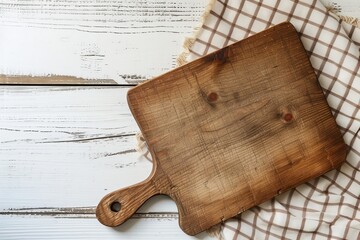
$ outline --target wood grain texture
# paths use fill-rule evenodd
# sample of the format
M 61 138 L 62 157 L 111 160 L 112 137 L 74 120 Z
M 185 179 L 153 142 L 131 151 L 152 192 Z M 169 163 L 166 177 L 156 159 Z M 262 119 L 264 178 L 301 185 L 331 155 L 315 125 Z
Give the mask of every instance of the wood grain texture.
M 96 217 L 105 225 L 116 226 L 124 222 L 150 196 L 156 194 L 167 194 L 175 201 L 179 210 L 180 226 L 187 234 L 194 235 L 269 199 L 291 188 L 341 165 L 346 156 L 346 147 L 334 120 L 307 56 L 295 29 L 290 23 L 283 23 L 247 39 L 227 47 L 136 87 L 128 92 L 128 102 L 134 116 L 147 142 L 154 161 L 152 175 L 144 182 L 132 187 L 108 194 L 99 204 Z M 116 201 L 122 204 L 120 211 L 115 211 L 109 207 Z M 130 203 L 127 195 L 133 188 L 133 196 L 138 195 L 138 199 L 132 199 Z
M 8 87 L 0 86 L 1 103 L 0 107 L 1 126 L 10 130 L 1 132 L 0 138 L 2 149 L 0 153 L 0 193 L 1 201 L 0 214 L 7 214 L 0 217 L 0 239 L 101 239 L 189 239 L 179 228 L 177 218 L 168 217 L 172 224 L 168 224 L 162 220 L 168 216 L 167 212 L 175 213 L 177 209 L 171 200 L 157 196 L 150 199 L 139 211 L 155 217 L 150 222 L 145 215 L 135 215 L 136 221 L 131 219 L 121 226 L 129 226 L 123 231 L 118 231 L 103 227 L 94 219 L 90 222 L 85 219 L 77 217 L 75 222 L 68 218 L 84 214 L 83 210 L 92 205 L 89 215 L 93 218 L 96 206 L 100 197 L 110 191 L 136 183 L 146 178 L 151 170 L 151 163 L 138 159 L 138 153 L 130 152 L 119 155 L 119 151 L 134 151 L 135 142 L 131 135 L 138 130 L 131 117 L 125 100 L 127 90 L 119 91 L 115 88 L 107 90 L 84 88 L 80 91 L 73 91 L 73 87 Z M 62 77 L 42 77 L 56 74 L 67 75 L 72 71 L 75 76 L 85 75 L 86 79 L 73 82 L 83 84 L 87 81 L 91 84 L 96 83 L 102 72 L 116 76 L 117 63 L 109 60 L 112 67 L 106 68 L 105 64 L 95 65 L 96 61 L 89 56 L 81 61 L 94 64 L 80 64 L 79 54 L 85 47 L 89 53 L 92 49 L 104 54 L 106 48 L 114 48 L 111 59 L 139 59 L 143 53 L 142 49 L 128 48 L 119 41 L 109 41 L 111 34 L 101 33 L 79 33 L 75 30 L 45 28 L 46 23 L 65 19 L 67 15 L 46 14 L 40 15 L 34 12 L 30 15 L 40 26 L 43 21 L 45 26 L 37 31 L 33 28 L 27 29 L 19 9 L 26 11 L 25 6 L 11 6 L 5 15 L 1 4 L 1 27 L 9 16 L 23 26 L 10 26 L 1 28 L 0 49 L 1 74 L 12 74 L 0 77 L 0 82 L 23 84 L 35 83 L 46 84 L 66 84 Z M 94 104 L 100 108 L 113 105 L 108 114 L 118 113 L 129 113 L 129 119 L 113 119 L 121 122 L 120 126 L 126 126 L 120 136 L 129 135 L 127 144 L 111 137 L 119 134 L 118 129 L 112 129 L 112 121 L 105 121 L 103 126 L 98 125 L 99 130 L 107 131 L 107 138 L 90 141 L 80 141 L 81 138 L 90 138 L 99 133 L 94 133 L 88 122 L 76 121 L 74 117 L 66 107 L 57 109 L 58 117 L 71 122 L 63 130 L 73 132 L 80 127 L 82 134 L 75 134 L 72 142 L 54 144 L 53 148 L 48 148 L 41 143 L 30 139 L 48 138 L 63 141 L 70 140 L 58 130 L 55 121 L 44 121 L 42 117 L 48 117 L 47 108 L 37 108 L 38 102 L 44 102 L 56 99 L 58 106 L 65 98 L 69 110 L 81 99 L 83 104 L 77 106 L 77 111 L 88 118 L 98 118 L 96 109 L 90 107 Z M 118 81 L 122 82 L 123 77 L 132 84 L 155 74 L 152 72 L 163 72 L 163 61 L 157 61 L 150 49 L 146 54 L 152 63 L 145 63 L 145 67 L 138 65 L 136 71 L 123 71 Z M 343 15 L 360 16 L 360 1 L 346 0 L 336 0 Z M 182 35 L 161 33 L 148 34 L 128 35 L 137 39 L 151 35 L 153 40 L 162 37 L 170 41 L 182 42 Z M 175 58 L 179 50 L 177 43 L 175 48 L 160 48 L 162 58 Z M 100 179 L 104 181 L 103 188 L 97 187 L 92 191 L 88 184 Z M 201 10 L 191 7 L 196 1 L 190 1 L 187 11 L 195 17 Z M 102 155 L 111 154 L 106 157 L 98 158 L 96 165 L 88 164 L 90 156 Z M 132 61 L 122 61 L 121 69 L 128 69 Z M 57 1 L 47 1 L 48 6 L 56 9 Z M 46 216 L 55 212 L 62 212 L 51 219 Z M 11 132 L 12 141 L 4 143 Z M 113 101 L 100 101 L 111 96 Z M 72 24 L 76 27 L 76 21 L 65 20 Z M 4 188 L 11 195 L 3 195 Z M 9 103 L 17 102 L 16 108 Z M 16 1 L 1 1 L 10 4 Z M 105 40 L 108 44 L 97 44 Z M 89 42 L 93 44 L 78 44 L 82 42 Z M 27 123 L 28 119 L 32 119 L 31 124 Z M 97 65 L 99 71 L 93 71 Z M 21 208 L 33 208 L 28 211 Z M 157 46 L 153 51 L 160 51 Z M 14 78 L 13 74 L 22 75 Z M 77 6 L 78 12 L 83 10 Z M 58 187 L 55 194 L 54 186 Z M 80 189 L 81 194 L 75 193 Z M 73 169 L 74 164 L 79 167 Z
M 168 0 L 164 1 L 156 0 L 139 1 L 135 0 L 80 0 L 74 1 L 62 0 L 34 1 L 12 0 L 2 0 L 0 4 L 0 31 L 3 35 L 0 39 L 0 74 L 7 75 L 6 79 L 0 77 L 0 83 L 9 82 L 9 76 L 15 75 L 42 76 L 53 76 L 62 75 L 94 81 L 98 80 L 123 84 L 133 84 L 158 75 L 173 68 L 176 63 L 176 59 L 181 50 L 184 37 L 189 36 L 198 22 L 207 0 L 184 0 L 180 1 Z M 13 80 L 20 84 L 19 78 Z

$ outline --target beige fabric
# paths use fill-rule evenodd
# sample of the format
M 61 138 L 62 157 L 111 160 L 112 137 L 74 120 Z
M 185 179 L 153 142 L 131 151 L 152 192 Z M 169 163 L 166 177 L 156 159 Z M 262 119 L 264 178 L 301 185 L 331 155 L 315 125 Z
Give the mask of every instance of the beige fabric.
M 299 1 L 279 0 L 269 0 L 257 1 L 253 0 L 229 1 L 224 0 L 216 2 L 191 50 L 191 60 L 256 33 L 282 21 L 289 21 L 294 24 L 309 55 L 334 116 L 342 132 L 349 149 L 347 161 L 339 171 L 332 171 L 324 176 L 309 182 L 274 199 L 247 211 L 237 218 L 227 221 L 223 224 L 224 239 L 358 239 L 360 230 L 360 213 L 359 209 L 360 183 L 360 137 L 359 133 L 360 121 L 359 107 L 360 101 L 359 50 L 359 32 L 355 27 L 344 24 L 334 15 L 328 12 L 324 6 L 319 2 L 308 0 Z
M 225 239 L 360 239 L 360 133 L 360 85 L 359 60 L 360 30 L 354 26 L 345 23 L 338 17 L 330 12 L 318 1 L 306 0 L 217 0 L 208 14 L 201 29 L 198 33 L 196 39 L 191 42 L 187 60 L 192 60 L 263 30 L 283 21 L 289 21 L 295 26 L 308 53 L 330 107 L 349 149 L 347 160 L 340 170 L 335 170 L 285 193 L 270 201 L 266 202 L 243 213 L 237 218 L 229 220 L 222 224 L 222 232 Z M 146 157 L 152 158 L 144 145 L 143 152 Z

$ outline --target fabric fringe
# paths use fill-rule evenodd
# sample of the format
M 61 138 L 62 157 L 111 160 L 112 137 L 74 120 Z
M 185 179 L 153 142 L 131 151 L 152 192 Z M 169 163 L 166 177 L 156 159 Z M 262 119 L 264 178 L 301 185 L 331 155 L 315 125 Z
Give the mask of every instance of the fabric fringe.
M 141 153 L 142 154 L 143 154 L 143 150 L 145 146 L 146 148 L 146 143 L 143 137 L 141 132 L 137 132 L 139 133 L 136 133 L 135 137 L 136 137 L 137 144 L 135 148 L 137 152 Z
M 340 12 L 341 9 L 340 6 L 335 3 L 332 2 L 327 5 L 325 5 L 326 9 L 331 13 L 333 14 L 331 15 L 336 15 L 336 17 L 340 20 L 344 22 L 352 25 L 356 27 L 360 28 L 360 23 L 359 19 L 355 17 L 345 16 L 341 15 Z
M 185 38 L 183 45 L 183 50 L 177 58 L 176 63 L 177 67 L 181 66 L 187 63 L 187 58 L 194 43 L 197 38 L 202 27 L 214 4 L 215 4 L 216 0 L 209 0 L 201 16 L 198 24 L 194 28 L 191 36 Z M 136 134 L 137 144 L 135 148 L 140 154 L 144 156 L 150 161 L 152 161 L 152 160 L 149 153 L 147 149 L 147 145 L 143 137 L 141 132 L 140 132 Z M 148 157 L 145 156 L 148 155 Z
M 183 44 L 183 49 L 182 53 L 178 56 L 177 60 L 177 67 L 181 66 L 187 63 L 188 61 L 187 59 L 191 49 L 200 33 L 200 31 L 207 17 L 215 4 L 216 0 L 210 0 L 205 8 L 203 13 L 200 18 L 200 20 L 196 27 L 194 27 L 192 35 L 190 37 L 186 37 Z M 334 15 L 340 20 L 353 25 L 360 28 L 360 22 L 358 18 L 353 17 L 343 16 L 339 14 L 339 6 L 333 3 L 325 6 L 328 10 L 330 12 Z M 143 137 L 141 132 L 136 134 L 137 143 L 136 150 L 147 159 L 150 161 L 152 161 L 150 154 L 147 148 L 147 145 Z M 209 235 L 214 237 L 220 240 L 224 240 L 222 233 L 222 224 L 217 224 L 211 228 L 206 231 Z
M 152 160 L 150 152 L 149 152 L 147 144 L 141 132 L 137 132 L 139 133 L 136 133 L 136 141 L 137 143 L 135 147 L 136 151 L 143 157 L 149 161 L 152 162 Z
M 203 13 L 200 18 L 199 23 L 194 28 L 191 36 L 185 38 L 183 45 L 183 50 L 181 54 L 178 57 L 176 61 L 177 63 L 177 67 L 181 66 L 187 63 L 188 62 L 187 58 L 190 53 L 190 50 L 195 42 L 195 41 L 199 35 L 201 29 L 207 17 L 210 13 L 216 1 L 217 0 L 209 0 L 209 1 L 206 6 Z
M 210 237 L 211 236 L 217 238 L 219 240 L 224 240 L 224 236 L 222 234 L 222 224 L 218 224 L 214 226 L 207 230 L 206 231 Z
M 358 18 L 346 16 L 340 15 L 338 15 L 340 19 L 347 23 L 348 23 L 356 27 L 360 28 L 360 22 Z
M 176 61 L 178 66 L 182 66 L 188 62 L 187 58 L 190 53 L 190 50 L 195 42 L 200 33 L 202 26 L 206 20 L 207 17 L 210 13 L 216 1 L 217 0 L 209 0 L 205 8 L 203 13 L 200 18 L 199 22 L 196 27 L 194 27 L 191 37 L 186 37 L 183 44 L 183 51 L 178 57 Z M 340 20 L 353 25 L 360 28 L 360 22 L 358 18 L 345 16 L 339 14 L 340 8 L 337 4 L 331 3 L 325 6 L 329 12 Z M 146 159 L 152 161 L 149 153 L 147 149 L 147 145 L 143 137 L 141 132 L 136 134 L 137 144 L 136 149 L 139 153 L 143 155 L 147 155 Z

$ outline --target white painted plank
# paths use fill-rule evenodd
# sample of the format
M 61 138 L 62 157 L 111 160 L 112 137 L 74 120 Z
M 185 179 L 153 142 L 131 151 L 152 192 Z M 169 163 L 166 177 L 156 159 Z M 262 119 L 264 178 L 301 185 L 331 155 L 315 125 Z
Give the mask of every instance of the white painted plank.
M 13 75 L 31 75 L 35 76 L 62 75 L 72 76 L 90 79 L 110 79 L 123 84 L 137 82 L 160 74 L 173 68 L 185 37 L 190 35 L 199 18 L 208 0 L 184 0 L 180 1 L 170 0 L 147 0 L 143 1 L 133 0 L 49 0 L 45 1 L 41 0 L 28 1 L 20 0 L 1 0 L 0 5 L 0 30 L 1 34 L 0 43 L 0 74 Z
M 157 197 L 146 204 L 139 212 L 150 213 L 149 217 L 141 214 L 115 230 L 102 226 L 93 218 L 94 207 L 102 196 L 111 191 L 143 180 L 151 172 L 151 163 L 144 160 L 138 160 L 134 150 L 135 140 L 133 134 L 138 130 L 126 105 L 125 88 L 41 87 L 0 87 L 0 239 L 97 239 L 101 238 L 112 239 L 189 239 L 181 231 L 173 214 L 176 210 L 175 203 L 164 197 Z M 99 12 L 107 12 L 108 7 L 94 6 L 73 6 L 77 4 L 90 4 L 94 1 L 24 1 L 0 1 L 0 29 L 2 33 L 0 40 L 0 73 L 44 75 L 55 74 L 70 75 L 96 79 L 114 79 L 121 83 L 127 83 L 123 77 L 132 82 L 163 72 L 172 67 L 176 55 L 174 46 L 180 46 L 182 41 L 178 36 L 186 33 L 171 25 L 154 27 L 159 32 L 151 32 L 148 26 L 140 26 L 132 36 L 109 31 L 101 32 L 93 32 L 94 26 L 86 27 L 83 23 L 97 22 L 88 15 L 106 16 L 101 14 L 92 14 L 90 9 L 97 7 Z M 342 7 L 342 15 L 360 16 L 360 1 L 336 0 Z M 139 5 L 143 4 L 147 10 L 152 3 L 158 3 L 157 9 L 168 5 L 170 1 L 162 2 L 156 1 L 132 2 Z M 58 2 L 81 10 L 67 14 L 65 10 L 53 9 Z M 185 4 L 189 14 L 200 14 L 190 7 L 202 1 L 186 1 L 178 4 Z M 167 42 L 153 42 L 160 37 L 171 39 L 173 46 Z M 59 24 L 65 26 L 70 22 L 80 29 L 60 28 Z M 165 14 L 160 23 L 180 16 L 170 16 Z M 152 50 L 138 48 L 140 42 Z M 107 28 L 100 22 L 96 29 Z M 146 15 L 141 13 L 139 19 L 148 19 Z M 172 62 L 171 67 L 164 67 L 165 63 L 169 64 L 169 58 Z M 110 26 L 115 32 L 117 22 Z M 29 6 L 38 3 L 32 11 Z M 102 57 L 103 53 L 108 54 L 110 58 Z M 171 50 L 171 55 L 161 60 Z M 26 22 L 30 16 L 34 22 Z M 14 67 L 2 67 L 9 63 Z M 25 6 L 14 6 L 18 2 Z M 100 3 L 110 4 L 111 0 Z M 58 25 L 48 26 L 57 21 Z M 56 212 L 55 217 L 47 216 Z M 129 10 L 127 14 L 136 14 Z M 124 24 L 133 24 L 132 20 Z M 73 19 L 67 19 L 72 14 Z M 112 21 L 105 19 L 104 23 Z M 15 21 L 9 22 L 12 17 Z
M 29 239 L 102 239 L 132 239 L 136 240 L 145 239 L 202 239 L 206 240 L 214 238 L 205 233 L 199 234 L 193 237 L 189 236 L 182 232 L 178 225 L 178 219 L 173 217 L 147 218 L 135 219 L 131 219 L 122 225 L 116 228 L 111 228 L 100 225 L 95 218 L 60 218 L 44 217 L 0 216 L 0 239 L 6 240 Z
M 0 92 L 0 209 L 4 210 L 24 208 L 65 207 L 94 207 L 106 193 L 144 180 L 150 173 L 153 164 L 144 159 L 138 159 L 139 155 L 134 149 L 136 142 L 134 134 L 138 129 L 126 102 L 126 93 L 129 88 L 121 87 L 51 87 L 1 86 Z M 177 211 L 175 204 L 166 198 L 155 199 L 144 211 Z
M 0 104 L 1 109 L 0 124 L 0 128 L 10 128 L 7 137 L 9 141 L 9 134 L 15 134 L 19 130 L 23 130 L 20 138 L 26 138 L 26 134 L 33 134 L 32 139 L 35 136 L 32 130 L 36 130 L 40 134 L 44 134 L 48 131 L 47 140 L 59 140 L 53 137 L 59 137 L 63 140 L 80 139 L 85 138 L 82 134 L 87 134 L 86 137 L 100 137 L 116 135 L 136 133 L 138 129 L 137 125 L 131 114 L 127 103 L 126 94 L 130 87 L 96 87 L 92 86 L 86 87 L 79 86 L 67 87 L 43 87 L 28 86 L 24 87 L 20 86 L 0 86 Z M 54 131 L 58 135 L 51 135 Z M 14 131 L 10 130 L 14 127 Z
M 158 75 L 172 69 L 175 65 L 175 60 L 181 50 L 184 37 L 189 36 L 196 25 L 203 10 L 208 0 L 186 0 L 180 1 L 168 0 L 164 1 L 156 0 L 139 1 L 135 0 L 83 0 L 73 1 L 61 0 L 35 1 L 13 0 L 2 0 L 0 4 L 0 31 L 3 35 L 0 39 L 0 74 L 41 76 L 56 75 L 74 76 L 95 81 L 108 82 L 115 81 L 122 84 L 135 83 Z M 341 14 L 360 18 L 360 1 L 348 0 L 321 0 L 326 3 L 336 2 Z M 37 78 L 34 82 L 42 82 L 45 80 Z M 9 78 L 1 82 L 13 81 Z M 21 82 L 17 77 L 13 82 Z

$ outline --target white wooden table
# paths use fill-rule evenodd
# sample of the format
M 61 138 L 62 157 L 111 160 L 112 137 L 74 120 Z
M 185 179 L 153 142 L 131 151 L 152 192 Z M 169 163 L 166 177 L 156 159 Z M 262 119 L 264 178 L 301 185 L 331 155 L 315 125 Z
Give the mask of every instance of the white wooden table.
M 163 196 L 154 197 L 143 206 L 134 217 L 120 227 L 110 228 L 102 226 L 95 218 L 94 211 L 99 200 L 107 193 L 143 180 L 150 174 L 152 164 L 144 159 L 139 159 L 139 154 L 134 149 L 136 144 L 135 135 L 139 130 L 129 111 L 126 101 L 126 91 L 135 84 L 174 68 L 184 37 L 190 35 L 207 1 L 203 0 L 162 1 L 158 0 L 104 0 L 100 1 L 90 0 L 71 1 L 67 0 L 0 0 L 0 82 L 11 84 L 0 86 L 0 239 L 212 239 L 206 232 L 193 237 L 185 235 L 178 226 L 178 218 L 176 206 L 171 200 Z M 350 0 L 335 0 L 342 8 L 343 14 L 360 17 L 360 2 Z M 38 86 L 34 83 L 59 84 L 93 84 L 89 86 Z M 28 85 L 11 85 L 21 83 Z

